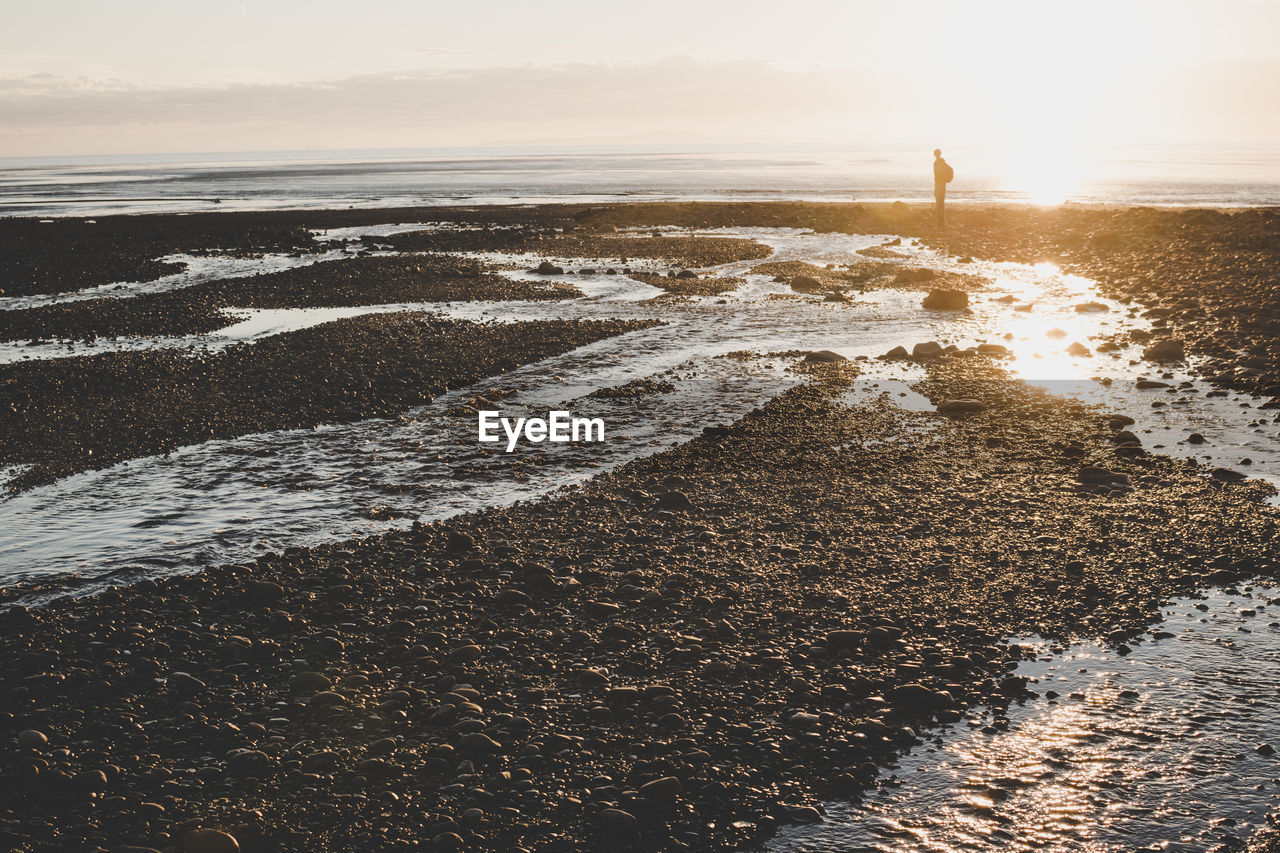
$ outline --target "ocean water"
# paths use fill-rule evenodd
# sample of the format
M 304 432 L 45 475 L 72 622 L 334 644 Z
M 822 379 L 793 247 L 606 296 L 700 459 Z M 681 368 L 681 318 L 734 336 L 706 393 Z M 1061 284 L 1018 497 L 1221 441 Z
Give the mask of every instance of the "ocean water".
M 149 212 L 548 201 L 685 199 L 924 200 L 932 197 L 931 151 L 892 148 L 832 150 L 751 146 L 637 147 L 313 152 L 0 159 L 0 215 L 51 216 Z M 949 196 L 956 203 L 977 202 L 1247 206 L 1280 204 L 1280 145 L 1270 147 L 1130 149 L 1038 157 L 1036 152 L 989 149 L 947 149 L 946 155 L 958 173 Z

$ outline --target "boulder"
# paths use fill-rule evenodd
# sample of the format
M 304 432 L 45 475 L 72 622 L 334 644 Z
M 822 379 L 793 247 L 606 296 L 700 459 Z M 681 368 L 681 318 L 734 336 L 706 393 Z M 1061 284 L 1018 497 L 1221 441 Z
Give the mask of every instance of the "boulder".
M 931 310 L 943 310 L 948 311 L 965 309 L 970 305 L 967 292 L 942 289 L 936 289 L 930 291 L 923 299 L 923 308 Z
M 196 829 L 188 832 L 181 837 L 181 848 L 184 853 L 239 853 L 241 847 L 235 837 L 224 831 L 213 829 Z
M 944 348 L 937 342 L 931 341 L 916 344 L 913 348 L 911 355 L 916 358 L 932 358 L 937 356 L 942 353 Z
M 1070 355 L 1078 357 L 1090 357 L 1092 354 L 1089 348 L 1077 341 L 1072 343 L 1067 347 L 1066 352 Z
M 1144 350 L 1142 358 L 1147 361 L 1164 362 L 1180 362 L 1186 360 L 1185 346 L 1181 340 L 1173 339 L 1165 339 L 1149 346 Z
M 821 350 L 819 351 L 812 351 L 807 354 L 804 359 L 805 363 L 834 363 L 848 361 L 846 357 L 830 350 Z

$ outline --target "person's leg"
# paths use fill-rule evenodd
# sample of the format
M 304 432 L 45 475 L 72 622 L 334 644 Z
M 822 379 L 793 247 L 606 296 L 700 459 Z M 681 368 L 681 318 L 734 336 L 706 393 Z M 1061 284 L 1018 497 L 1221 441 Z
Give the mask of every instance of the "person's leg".
M 945 196 L 946 192 L 945 185 L 935 189 L 935 203 L 936 219 L 938 227 L 945 227 Z

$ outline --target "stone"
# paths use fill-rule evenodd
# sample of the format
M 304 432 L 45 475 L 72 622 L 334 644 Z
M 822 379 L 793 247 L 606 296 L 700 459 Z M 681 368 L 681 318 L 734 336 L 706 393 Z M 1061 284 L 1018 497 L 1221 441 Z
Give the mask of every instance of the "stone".
M 677 490 L 671 490 L 661 495 L 658 500 L 659 506 L 665 509 L 678 510 L 686 509 L 691 507 L 692 503 L 685 493 Z
M 942 289 L 936 289 L 930 291 L 924 298 L 922 304 L 925 309 L 950 311 L 968 309 L 969 301 L 967 292 Z
M 463 736 L 459 742 L 459 748 L 475 753 L 488 754 L 499 751 L 503 748 L 500 743 L 482 732 L 473 732 Z
M 1142 358 L 1147 361 L 1164 362 L 1180 362 L 1186 360 L 1185 346 L 1182 341 L 1175 339 L 1167 339 L 1158 342 L 1144 349 Z
M 931 341 L 916 344 L 912 350 L 912 356 L 918 358 L 932 358 L 942 353 L 943 347 L 937 342 Z
M 640 795 L 649 801 L 668 801 L 674 799 L 682 790 L 683 786 L 679 779 L 673 776 L 667 776 L 646 783 L 640 786 L 639 791 Z
M 166 682 L 167 689 L 173 694 L 181 696 L 193 696 L 204 690 L 207 685 L 202 681 L 185 672 L 175 672 L 170 675 Z
M 446 546 L 447 550 L 457 553 L 462 552 L 467 552 L 473 550 L 475 546 L 475 540 L 471 535 L 464 532 L 454 531 L 449 533 Z
M 227 770 L 230 775 L 239 778 L 263 778 L 269 773 L 271 765 L 271 759 L 263 752 L 256 750 L 245 750 L 229 757 L 227 761 Z
M 896 346 L 880 357 L 883 360 L 892 360 L 905 359 L 910 357 L 910 354 L 903 345 Z
M 830 350 L 821 350 L 819 351 L 812 351 L 807 354 L 804 359 L 805 363 L 835 363 L 847 361 L 846 357 Z
M 314 694 L 307 703 L 309 707 L 320 708 L 328 708 L 338 706 L 346 703 L 346 699 L 342 694 L 332 691 L 325 691 Z
M 1070 355 L 1077 357 L 1090 357 L 1092 354 L 1089 348 L 1077 341 L 1072 343 L 1066 348 L 1066 352 Z
M 1096 301 L 1087 302 L 1078 304 L 1074 307 L 1075 312 L 1082 313 L 1105 312 L 1110 310 L 1109 306 Z
M 459 647 L 450 652 L 447 659 L 451 663 L 465 663 L 477 660 L 482 656 L 483 652 L 480 646 L 472 644 Z
M 560 275 L 564 274 L 564 269 L 551 263 L 550 261 L 543 261 L 531 271 L 543 275 Z
M 48 737 L 39 731 L 32 729 L 20 731 L 16 739 L 18 746 L 25 749 L 38 749 L 44 746 L 48 743 Z
M 251 580 L 244 585 L 243 596 L 245 601 L 252 605 L 261 607 L 277 603 L 285 597 L 285 592 L 281 584 L 263 580 Z
M 320 673 L 311 671 L 306 671 L 294 675 L 290 680 L 290 688 L 292 692 L 315 691 L 329 690 L 331 684 L 330 678 Z
M 597 825 L 601 831 L 611 835 L 620 836 L 634 835 L 638 829 L 638 822 L 634 815 L 621 809 L 605 808 L 596 817 Z
M 1222 467 L 1212 469 L 1210 475 L 1213 479 L 1220 482 L 1229 483 L 1239 482 L 1247 479 L 1248 475 L 1246 474 Z
M 800 824 L 814 824 L 823 822 L 824 818 L 817 808 L 810 806 L 787 806 L 786 809 L 787 816 L 790 821 Z
M 795 728 L 808 729 L 812 729 L 817 727 L 821 720 L 820 715 L 804 712 L 797 712 L 788 718 L 787 723 Z
M 945 400 L 937 404 L 937 413 L 949 416 L 959 416 L 979 413 L 984 411 L 988 408 L 987 404 L 981 401 L 969 399 Z
M 221 830 L 211 829 L 196 829 L 188 832 L 182 836 L 182 853 L 239 853 L 240 846 L 236 838 L 231 834 Z

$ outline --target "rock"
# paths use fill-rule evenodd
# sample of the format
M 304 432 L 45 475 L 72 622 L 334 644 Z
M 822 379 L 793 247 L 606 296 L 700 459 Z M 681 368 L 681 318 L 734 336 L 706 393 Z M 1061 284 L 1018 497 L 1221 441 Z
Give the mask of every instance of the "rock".
M 20 732 L 17 736 L 16 741 L 19 747 L 26 749 L 38 749 L 44 746 L 48 743 L 48 737 L 39 731 L 32 729 L 28 729 Z
M 987 344 L 981 344 L 976 348 L 979 354 L 995 357 L 1007 357 L 1012 355 L 1011 351 L 1003 345 L 986 343 Z
M 922 305 L 925 309 L 934 310 L 962 310 L 968 308 L 969 302 L 967 292 L 942 289 L 936 289 L 931 291 L 924 297 Z
M 607 683 L 609 679 L 607 675 L 599 669 L 591 668 L 586 668 L 578 671 L 577 676 L 580 683 L 591 686 L 598 686 Z
M 265 753 L 255 750 L 247 750 L 230 756 L 227 761 L 227 771 L 231 776 L 239 778 L 262 778 L 270 774 L 271 760 Z
M 804 362 L 809 363 L 835 363 L 849 360 L 844 356 L 829 350 L 821 350 L 819 351 L 811 351 L 804 357 Z
M 1133 425 L 1135 421 L 1132 417 L 1122 414 L 1111 414 L 1107 416 L 1108 423 L 1114 428 Z
M 1070 355 L 1077 357 L 1090 357 L 1092 354 L 1089 348 L 1079 342 L 1074 342 L 1066 348 L 1066 352 Z
M 1144 350 L 1142 358 L 1147 361 L 1164 362 L 1180 362 L 1186 360 L 1185 346 L 1182 341 L 1174 339 L 1167 339 L 1158 342 L 1148 347 Z
M 804 712 L 797 712 L 787 719 L 788 724 L 796 728 L 807 729 L 812 729 L 817 728 L 821 721 L 820 715 Z
M 1095 301 L 1091 301 L 1075 305 L 1074 310 L 1079 313 L 1106 312 L 1110 310 L 1108 305 Z
M 824 818 L 817 808 L 810 806 L 786 806 L 786 810 L 787 818 L 792 822 L 800 824 L 814 824 L 823 822 Z
M 1122 481 L 1127 482 L 1128 476 L 1111 470 L 1095 466 L 1083 466 L 1077 474 L 1079 480 L 1086 483 L 1093 482 Z
M 1143 380 L 1136 380 L 1135 387 L 1140 390 L 1151 390 L 1171 387 L 1167 383 L 1156 380 L 1141 379 Z
M 638 831 L 638 822 L 634 815 L 620 809 L 605 808 L 596 816 L 596 824 L 601 831 L 607 834 L 615 836 L 632 836 Z
M 674 276 L 678 279 L 682 279 L 686 280 L 693 279 L 697 279 L 698 277 L 697 273 L 687 269 L 682 269 Z
M 542 261 L 538 266 L 530 271 L 542 275 L 560 275 L 564 274 L 564 269 L 551 263 L 550 261 Z
M 1210 475 L 1213 479 L 1220 482 L 1229 483 L 1239 482 L 1248 478 L 1247 474 L 1221 467 L 1212 469 Z
M 1255 750 L 1256 753 L 1265 757 L 1273 756 L 1276 752 L 1275 748 L 1268 743 L 1261 743 Z
M 482 732 L 473 732 L 463 736 L 459 742 L 459 748 L 472 752 L 485 755 L 500 751 L 502 747 L 500 743 Z
M 308 703 L 308 707 L 323 709 L 338 706 L 346 703 L 346 699 L 342 694 L 332 691 L 325 691 L 316 694 L 309 699 Z
M 1193 432 L 1186 439 L 1189 444 L 1198 445 L 1204 444 L 1206 442 L 1206 438 L 1201 434 L 1197 432 Z
M 166 686 L 170 693 L 181 696 L 194 696 L 205 690 L 207 685 L 202 681 L 185 672 L 174 672 L 167 679 Z
M 834 630 L 827 633 L 824 642 L 825 646 L 832 649 L 838 649 L 855 648 L 861 645 L 864 638 L 863 633 L 852 630 Z
M 949 708 L 954 705 L 954 700 L 950 694 L 943 691 L 935 691 L 923 685 L 916 683 L 902 685 L 894 689 L 893 694 L 894 701 L 905 708 L 920 711 L 931 711 Z
M 788 285 L 794 290 L 801 293 L 812 294 L 822 292 L 823 288 L 821 282 L 817 279 L 809 276 L 801 275 L 791 277 L 788 281 Z
M 651 781 L 640 786 L 639 791 L 640 795 L 648 800 L 662 802 L 674 799 L 682 790 L 682 784 L 679 779 L 673 776 L 668 776 Z
M 285 598 L 285 592 L 281 584 L 263 580 L 252 580 L 245 584 L 243 592 L 243 597 L 246 602 L 254 606 L 261 607 L 277 603 Z
M 895 347 L 880 357 L 883 360 L 892 360 L 905 359 L 910 357 L 910 353 L 902 346 L 900 345 Z
M 74 787 L 80 791 L 99 793 L 106 791 L 108 787 L 108 780 L 104 772 L 100 770 L 83 770 L 76 774 L 73 780 Z
M 459 553 L 468 552 L 474 549 L 475 545 L 475 540 L 471 535 L 464 532 L 457 531 L 449 532 L 446 547 L 450 552 Z
M 898 283 L 918 283 L 932 280 L 938 276 L 934 270 L 926 268 L 907 268 L 899 271 L 895 276 L 894 281 Z
M 225 831 L 213 829 L 196 829 L 188 832 L 182 836 L 182 853 L 239 853 L 241 847 L 235 837 Z
M 666 492 L 659 497 L 658 502 L 659 506 L 665 509 L 676 510 L 682 510 L 692 507 L 692 503 L 686 494 L 678 490 L 672 490 Z
M 974 414 L 982 412 L 988 408 L 987 404 L 981 401 L 969 399 L 960 399 L 943 401 L 937 404 L 937 413 L 949 416 Z
M 290 680 L 290 688 L 292 692 L 315 691 L 321 691 L 328 690 L 331 685 L 330 679 L 321 673 L 306 671 L 294 675 Z
M 937 356 L 943 351 L 943 347 L 937 342 L 931 341 L 916 344 L 912 350 L 912 357 L 919 358 L 932 358 Z
M 479 659 L 482 655 L 483 651 L 479 645 L 469 644 L 457 648 L 451 651 L 447 658 L 448 662 L 453 663 L 465 663 L 472 662 Z

